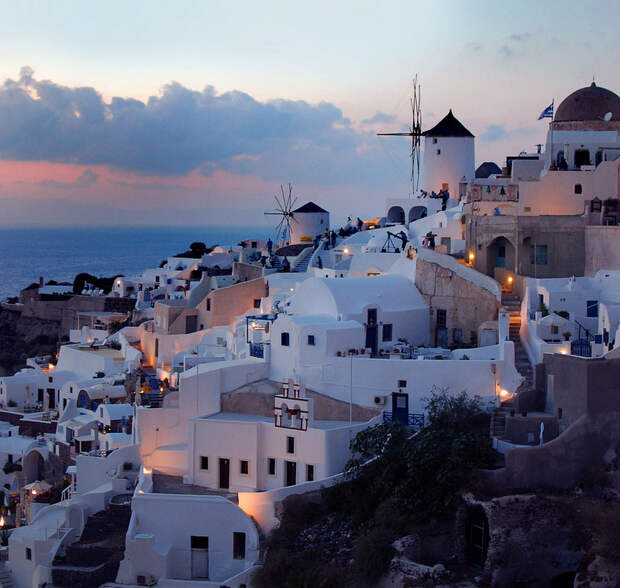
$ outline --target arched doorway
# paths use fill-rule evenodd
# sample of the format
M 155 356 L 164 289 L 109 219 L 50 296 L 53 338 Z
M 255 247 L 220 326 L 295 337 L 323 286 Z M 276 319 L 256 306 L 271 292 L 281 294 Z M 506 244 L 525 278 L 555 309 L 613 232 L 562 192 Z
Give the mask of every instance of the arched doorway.
M 487 274 L 493 277 L 495 268 L 505 268 L 514 271 L 515 269 L 515 247 L 509 240 L 502 236 L 490 242 L 487 247 Z
M 419 219 L 427 216 L 427 208 L 424 206 L 415 206 L 410 209 L 408 217 L 408 222 L 413 222 Z
M 405 213 L 404 209 L 400 206 L 392 206 L 388 211 L 387 218 L 388 222 L 400 224 L 405 224 Z

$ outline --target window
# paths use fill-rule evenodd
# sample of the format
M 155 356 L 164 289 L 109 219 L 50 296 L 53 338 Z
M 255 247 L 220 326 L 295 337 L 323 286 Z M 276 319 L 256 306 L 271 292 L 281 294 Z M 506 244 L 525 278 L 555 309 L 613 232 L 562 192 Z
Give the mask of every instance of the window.
M 49 383 L 53 383 L 53 377 L 49 376 L 51 377 L 48 377 L 48 381 Z
M 601 207 L 602 203 L 600 199 L 596 198 L 595 198 L 591 201 L 590 206 L 590 212 L 601 212 Z
M 313 335 L 308 335 L 307 340 L 307 344 L 311 346 L 314 346 L 315 344 L 315 336 Z
M 268 458 L 268 474 L 274 476 L 276 475 L 276 462 L 275 458 Z
M 208 550 L 209 546 L 209 538 L 206 536 L 191 536 L 190 544 L 192 549 L 203 549 Z
M 406 388 L 407 386 L 407 381 L 405 380 L 398 380 L 398 388 Z
M 463 341 L 462 329 L 455 328 L 453 331 L 453 339 L 455 343 L 462 343 Z
M 368 326 L 372 326 L 376 325 L 377 321 L 377 309 L 368 309 L 367 314 L 367 320 Z
M 447 323 L 447 313 L 445 309 L 437 309 L 437 316 L 436 314 L 437 320 L 437 327 L 440 328 L 445 328 Z
M 206 310 L 209 311 L 211 310 L 211 299 L 209 298 L 207 298 L 206 303 Z
M 155 357 L 158 357 L 159 347 L 159 342 L 157 338 L 155 341 L 155 348 L 154 353 Z
M 209 460 L 208 456 L 201 456 L 200 459 L 200 469 L 204 470 L 208 470 L 209 468 Z
M 437 155 L 440 155 L 441 153 L 441 149 L 437 149 Z
M 595 318 L 598 317 L 598 301 L 594 300 L 591 300 L 586 302 L 586 313 L 587 317 L 591 318 Z
M 310 482 L 314 480 L 314 465 L 312 465 L 308 464 L 307 466 L 306 464 L 306 481 Z
M 382 339 L 384 342 L 387 341 L 392 341 L 392 324 L 384 324 L 383 327 L 382 335 Z
M 240 463 L 240 474 L 244 475 L 248 475 L 249 473 L 249 462 L 246 460 L 241 460 Z
M 281 345 L 284 346 L 289 346 L 290 342 L 290 337 L 288 332 L 282 332 L 281 335 Z
M 255 249 L 257 248 L 257 241 L 252 241 L 251 243 L 251 247 Z
M 437 144 L 437 140 L 438 142 L 437 138 L 433 138 L 432 141 L 433 144 Z
M 25 556 L 27 560 L 31 560 L 32 558 L 32 552 L 31 548 L 27 547 L 25 549 Z
M 37 400 L 40 404 L 41 403 L 44 401 L 44 391 L 42 388 L 38 388 L 37 395 Z
M 246 547 L 246 534 L 242 532 L 233 532 L 233 559 L 245 559 Z
M 259 298 L 253 300 L 253 306 L 255 309 L 259 309 L 261 304 L 261 299 Z
M 574 187 L 574 193 L 577 194 L 582 194 L 582 185 L 580 184 L 575 184 Z
M 551 329 L 551 333 L 555 335 L 559 333 L 559 327 L 556 325 L 552 325 Z
M 547 245 L 532 245 L 531 252 L 531 263 L 537 265 L 547 265 Z
M 294 454 L 295 450 L 295 441 L 294 437 L 287 437 L 287 453 L 292 454 Z

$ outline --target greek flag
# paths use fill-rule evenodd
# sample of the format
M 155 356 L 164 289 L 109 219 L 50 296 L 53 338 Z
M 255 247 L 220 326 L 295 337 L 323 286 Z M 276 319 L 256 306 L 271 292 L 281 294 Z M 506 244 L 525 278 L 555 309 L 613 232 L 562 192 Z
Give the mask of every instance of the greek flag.
M 553 118 L 553 114 L 554 106 L 553 101 L 548 107 L 543 110 L 538 118 L 538 120 L 540 120 L 546 118 Z

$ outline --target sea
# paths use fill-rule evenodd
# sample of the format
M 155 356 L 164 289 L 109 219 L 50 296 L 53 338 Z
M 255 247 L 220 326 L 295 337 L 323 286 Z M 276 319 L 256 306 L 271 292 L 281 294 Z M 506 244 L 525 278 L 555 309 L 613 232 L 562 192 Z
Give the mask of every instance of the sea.
M 44 281 L 71 282 L 78 273 L 86 272 L 99 277 L 107 277 L 119 274 L 126 275 L 137 275 L 147 268 L 158 267 L 161 261 L 169 256 L 187 250 L 192 242 L 201 241 L 208 245 L 232 246 L 247 238 L 266 239 L 273 232 L 267 227 L 151 227 L 44 228 L 37 227 L 19 228 L 0 228 L 0 300 L 18 295 L 20 290 L 43 277 Z

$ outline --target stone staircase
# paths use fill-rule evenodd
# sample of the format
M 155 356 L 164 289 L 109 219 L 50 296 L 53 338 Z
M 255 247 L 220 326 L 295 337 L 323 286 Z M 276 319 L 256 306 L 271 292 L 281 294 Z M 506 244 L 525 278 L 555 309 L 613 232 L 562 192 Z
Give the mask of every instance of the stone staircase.
M 525 349 L 521 341 L 519 332 L 521 325 L 521 301 L 518 296 L 510 292 L 502 292 L 502 306 L 508 311 L 510 318 L 509 338 L 514 343 L 515 353 L 515 365 L 518 372 L 524 377 L 524 381 L 516 392 L 531 388 L 533 384 L 533 369 L 531 365 Z
M 533 370 L 525 349 L 520 338 L 521 316 L 521 299 L 515 294 L 508 291 L 502 291 L 502 305 L 509 314 L 510 319 L 509 328 L 509 339 L 514 343 L 515 355 L 515 366 L 517 370 L 524 379 L 522 383 L 516 391 L 517 395 L 523 391 L 531 389 L 533 385 Z M 516 408 L 516 399 L 511 399 L 502 402 L 500 407 L 494 409 L 491 420 L 491 433 L 492 437 L 502 438 L 505 434 L 506 426 L 506 415 L 509 410 Z
M 312 249 L 310 248 L 310 252 L 304 251 L 304 256 L 295 266 L 292 270 L 292 272 L 297 273 L 302 273 L 307 271 L 310 260 L 312 256 Z

